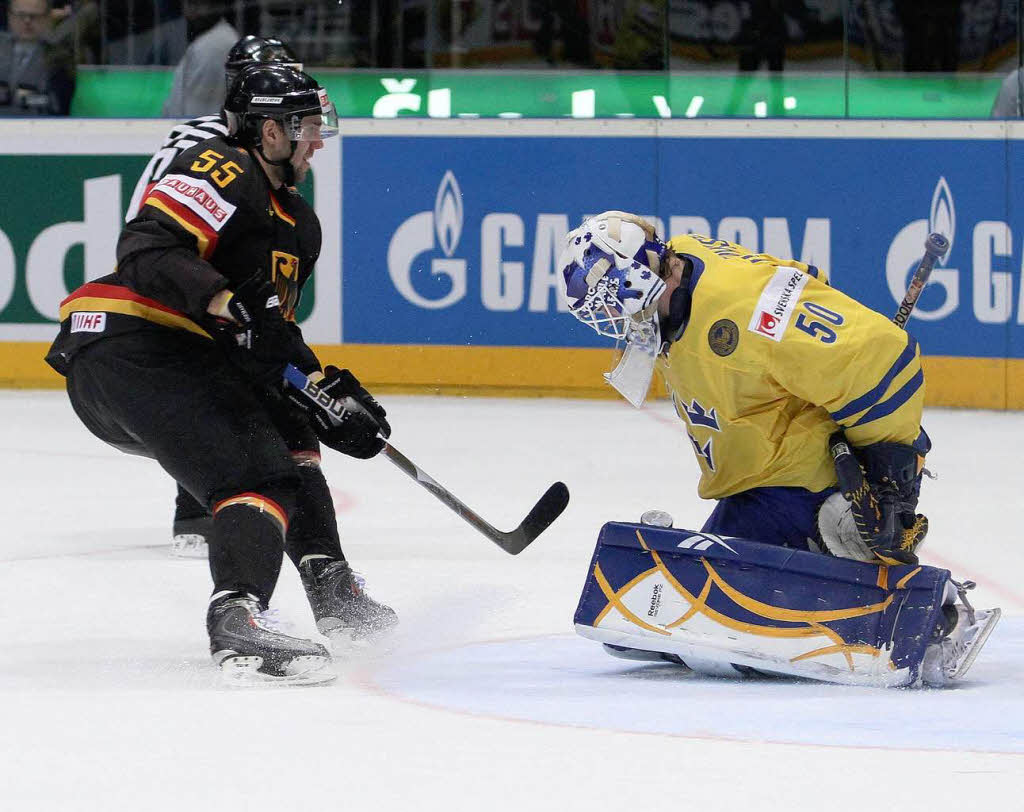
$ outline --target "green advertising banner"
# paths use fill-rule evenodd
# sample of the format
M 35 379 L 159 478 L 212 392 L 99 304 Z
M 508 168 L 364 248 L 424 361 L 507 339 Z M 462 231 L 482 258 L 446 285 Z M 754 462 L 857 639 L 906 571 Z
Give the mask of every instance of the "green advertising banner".
M 56 321 L 60 299 L 87 279 L 109 274 L 114 266 L 111 260 L 123 222 L 124 212 L 136 182 L 148 160 L 146 156 L 48 155 L 20 156 L 1 155 L 0 170 L 12 189 L 34 189 L 37 193 L 17 198 L 17 205 L 4 205 L 0 227 L 4 236 L 0 238 L 0 278 L 9 280 L 7 296 L 0 296 L 0 323 L 43 324 L 51 325 Z
M 116 247 L 133 190 L 152 153 L 158 148 L 168 129 L 168 121 L 91 122 L 38 120 L 0 122 L 0 172 L 8 191 L 0 208 L 0 341 L 46 341 L 55 335 L 60 301 L 83 282 L 109 274 L 114 268 Z M 305 330 L 321 342 L 337 341 L 340 281 L 336 272 L 317 275 L 315 284 L 306 285 L 297 315 Z M 321 182 L 309 179 L 301 189 L 327 224 L 338 219 L 338 144 L 329 145 L 318 154 L 314 171 Z M 325 228 L 321 267 L 338 267 L 340 241 L 337 228 Z
M 436 118 L 517 117 L 536 118 L 694 118 L 698 117 L 803 118 L 988 118 L 1002 78 L 991 74 L 916 75 L 819 73 L 772 74 L 712 72 L 644 73 L 639 72 L 479 70 L 411 71 L 309 69 L 328 90 L 341 117 L 366 118 L 425 117 Z M 170 89 L 171 71 L 157 68 L 133 69 L 81 68 L 71 114 L 90 117 L 158 117 Z

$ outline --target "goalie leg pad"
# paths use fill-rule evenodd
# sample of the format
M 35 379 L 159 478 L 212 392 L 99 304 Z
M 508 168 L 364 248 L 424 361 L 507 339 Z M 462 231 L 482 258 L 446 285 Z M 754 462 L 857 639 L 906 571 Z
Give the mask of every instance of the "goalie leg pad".
M 574 620 L 579 635 L 613 645 L 678 655 L 690 667 L 711 663 L 702 672 L 730 666 L 846 684 L 891 686 L 919 684 L 925 652 L 942 620 L 942 602 L 951 573 L 929 566 L 888 566 L 842 559 L 745 540 L 685 530 L 612 522 L 602 528 Z

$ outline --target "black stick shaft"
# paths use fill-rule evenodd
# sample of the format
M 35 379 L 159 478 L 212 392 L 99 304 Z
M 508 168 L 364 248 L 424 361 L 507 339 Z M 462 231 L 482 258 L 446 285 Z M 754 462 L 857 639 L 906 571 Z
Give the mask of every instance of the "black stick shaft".
M 494 528 L 443 486 L 391 444 L 386 442 L 381 454 L 407 475 L 414 480 L 471 525 L 487 535 L 497 532 Z
M 477 530 L 508 553 L 515 555 L 523 550 L 563 512 L 569 501 L 568 488 L 561 482 L 554 483 L 534 506 L 518 528 L 508 532 L 500 531 L 486 521 L 391 444 L 385 443 L 381 454 Z M 344 406 L 324 392 L 297 368 L 289 363 L 284 372 L 285 381 L 297 389 L 312 402 L 327 410 L 331 414 L 342 416 Z

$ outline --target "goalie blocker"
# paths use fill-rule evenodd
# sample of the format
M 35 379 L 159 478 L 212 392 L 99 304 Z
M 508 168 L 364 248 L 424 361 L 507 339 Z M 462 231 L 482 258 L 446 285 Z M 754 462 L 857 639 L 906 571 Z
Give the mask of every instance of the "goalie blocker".
M 842 559 L 747 540 L 650 525 L 612 522 L 602 527 L 574 620 L 578 634 L 605 644 L 610 653 L 630 659 L 659 659 L 680 663 L 703 673 L 734 676 L 751 671 L 795 676 L 836 683 L 875 686 L 943 685 L 965 674 L 997 621 L 1001 610 L 972 610 L 962 587 L 951 580 L 949 571 L 922 565 L 889 566 Z

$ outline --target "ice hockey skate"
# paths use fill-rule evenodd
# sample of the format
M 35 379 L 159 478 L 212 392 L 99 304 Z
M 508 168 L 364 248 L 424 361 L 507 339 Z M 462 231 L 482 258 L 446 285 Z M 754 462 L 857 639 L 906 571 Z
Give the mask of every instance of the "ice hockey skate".
M 330 640 L 335 653 L 343 650 L 354 652 L 368 649 L 383 638 L 399 622 L 393 609 L 370 598 L 365 591 L 362 577 L 353 572 L 347 561 L 318 556 L 306 556 L 299 565 L 299 573 L 313 612 L 318 630 Z
M 260 602 L 250 595 L 226 593 L 214 597 L 208 610 L 207 621 L 212 659 L 218 665 L 226 683 L 236 685 L 259 684 L 317 684 L 333 680 L 337 675 L 330 670 L 331 658 L 325 646 L 283 633 Z
M 678 655 L 670 653 L 637 649 L 603 642 L 603 647 L 606 653 L 619 659 L 637 662 L 662 662 L 680 666 L 689 670 L 689 668 Z
M 213 520 L 211 515 L 192 519 L 176 520 L 173 525 L 173 535 L 170 550 L 172 557 L 203 559 L 208 559 L 208 539 L 213 530 Z
M 952 626 L 939 641 L 928 647 L 922 663 L 921 678 L 922 684 L 929 687 L 944 687 L 964 677 L 992 632 L 1001 616 L 1001 609 L 975 610 L 965 598 L 965 589 L 973 587 L 973 583 L 967 582 L 958 588 L 961 604 L 946 606 Z

